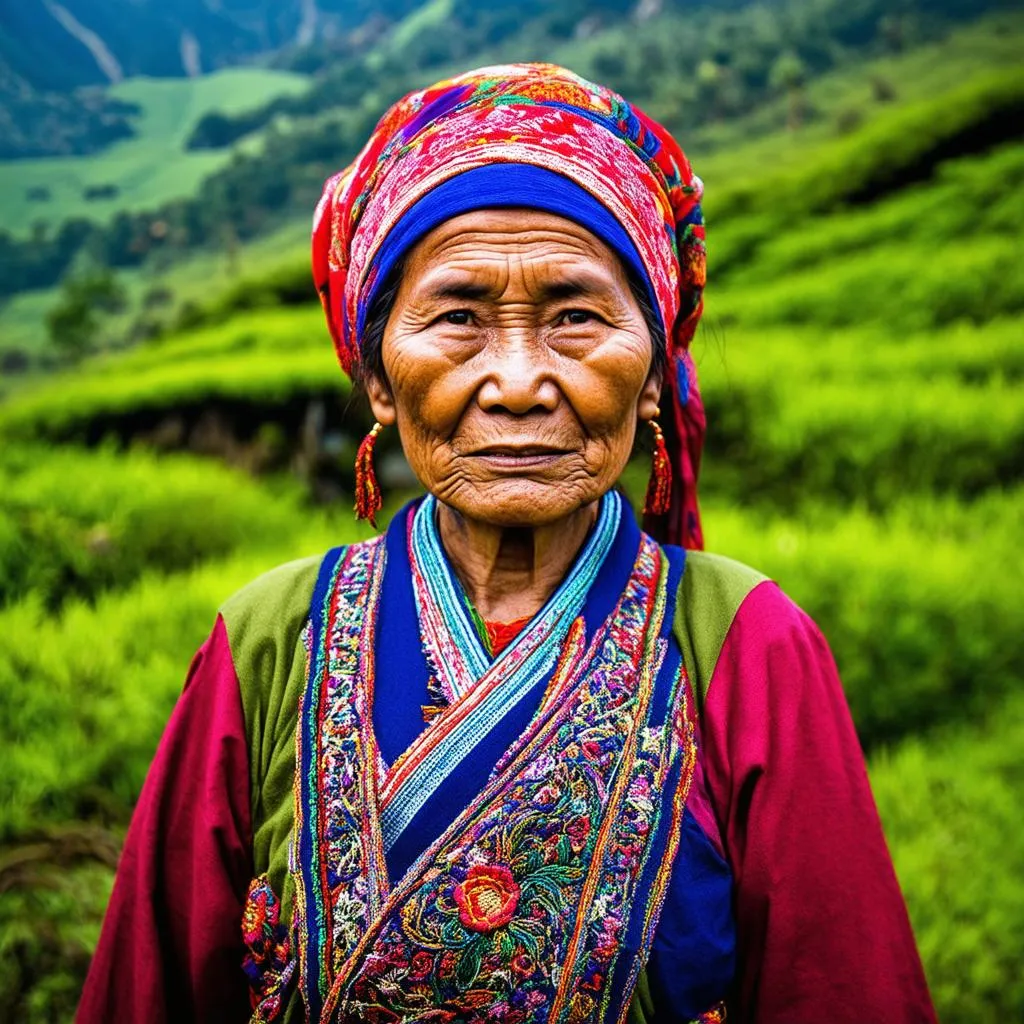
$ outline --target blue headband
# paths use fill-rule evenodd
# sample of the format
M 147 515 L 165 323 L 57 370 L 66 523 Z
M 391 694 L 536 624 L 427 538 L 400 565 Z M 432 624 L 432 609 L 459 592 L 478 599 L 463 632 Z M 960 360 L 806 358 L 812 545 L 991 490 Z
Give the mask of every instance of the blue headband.
M 495 163 L 471 169 L 443 182 L 417 201 L 391 229 L 378 249 L 370 270 L 371 284 L 358 312 L 358 335 L 362 336 L 367 315 L 380 288 L 395 267 L 414 245 L 440 224 L 458 215 L 485 208 L 506 207 L 524 207 L 563 216 L 585 227 L 611 248 L 644 285 L 652 310 L 660 309 L 646 268 L 635 245 L 618 219 L 584 188 L 561 174 L 531 164 Z

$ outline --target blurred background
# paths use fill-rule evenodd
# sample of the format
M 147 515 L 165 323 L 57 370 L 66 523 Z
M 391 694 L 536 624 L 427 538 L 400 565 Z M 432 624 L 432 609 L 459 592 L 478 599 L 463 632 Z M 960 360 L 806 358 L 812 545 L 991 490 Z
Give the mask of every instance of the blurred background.
M 871 770 L 872 780 L 938 1008 L 947 1023 L 1024 1020 L 1024 822 L 1024 692 L 1021 535 L 1024 524 L 1024 257 L 1024 10 L 988 0 L 562 0 L 389 0 L 0 0 L 0 1022 L 70 1021 L 97 934 L 121 839 L 163 725 L 220 601 L 264 569 L 364 535 L 351 518 L 352 457 L 369 417 L 338 371 L 308 273 L 308 224 L 324 178 L 351 160 L 387 104 L 406 91 L 472 66 L 513 59 L 550 59 L 616 88 L 676 132 L 706 184 L 710 280 L 705 321 L 694 345 L 710 419 L 702 498 L 709 547 L 769 572 L 818 620 L 833 645 Z M 378 462 L 393 508 L 414 486 L 391 437 Z M 626 484 L 640 498 L 650 456 L 639 452 Z

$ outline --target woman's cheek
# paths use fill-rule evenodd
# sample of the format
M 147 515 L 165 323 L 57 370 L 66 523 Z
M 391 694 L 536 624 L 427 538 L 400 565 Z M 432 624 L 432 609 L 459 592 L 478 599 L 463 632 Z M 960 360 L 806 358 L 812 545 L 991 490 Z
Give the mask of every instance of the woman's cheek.
M 400 416 L 404 415 L 417 430 L 427 435 L 446 438 L 454 432 L 465 409 L 473 394 L 473 384 L 462 375 L 452 372 L 450 368 L 437 362 L 419 361 L 414 371 L 395 383 L 395 394 Z
M 635 406 L 649 373 L 652 355 L 649 341 L 624 332 L 609 338 L 586 357 L 574 363 L 567 377 L 567 386 L 575 392 L 581 404 L 593 413 L 594 417 L 603 421 L 618 423 L 625 410 L 630 410 Z
M 578 375 L 565 387 L 566 396 L 575 410 L 587 434 L 592 437 L 607 437 L 621 433 L 624 427 L 633 423 L 637 401 L 645 379 L 632 379 L 635 375 L 627 372 L 620 375 L 593 372 Z

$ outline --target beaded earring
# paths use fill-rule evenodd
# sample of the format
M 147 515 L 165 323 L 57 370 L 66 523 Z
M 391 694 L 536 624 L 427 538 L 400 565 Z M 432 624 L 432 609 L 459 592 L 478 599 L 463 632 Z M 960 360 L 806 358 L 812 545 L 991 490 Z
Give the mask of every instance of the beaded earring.
M 375 422 L 369 433 L 365 436 L 358 449 L 355 465 L 355 512 L 358 520 L 368 520 L 373 527 L 377 527 L 375 519 L 383 504 L 381 490 L 376 477 L 373 464 L 373 454 L 376 440 L 384 426 L 379 422 Z
M 667 451 L 663 432 L 655 417 L 660 416 L 660 409 L 655 409 L 655 416 L 649 422 L 654 435 L 654 448 L 652 470 L 648 485 L 643 512 L 647 515 L 662 515 L 668 512 L 670 505 L 672 477 L 671 465 Z

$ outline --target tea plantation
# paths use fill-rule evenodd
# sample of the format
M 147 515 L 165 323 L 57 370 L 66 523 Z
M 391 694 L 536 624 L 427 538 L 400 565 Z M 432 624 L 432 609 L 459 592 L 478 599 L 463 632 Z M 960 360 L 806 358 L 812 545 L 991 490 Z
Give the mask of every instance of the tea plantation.
M 1024 724 L 1021 537 L 1024 533 L 1024 143 L 990 127 L 1022 107 L 1024 80 L 1018 71 L 977 68 L 927 95 L 889 101 L 853 130 L 791 137 L 782 132 L 737 144 L 731 162 L 704 135 L 715 175 L 707 178 L 710 280 L 706 318 L 694 346 L 710 421 L 702 497 L 708 546 L 770 573 L 818 621 L 833 647 L 867 756 L 880 809 L 941 1018 L 949 1023 L 1024 1020 L 1024 831 L 1019 810 Z M 108 894 L 120 839 L 191 657 L 227 595 L 266 568 L 362 536 L 344 501 L 323 503 L 325 479 L 344 489 L 365 415 L 340 378 L 317 304 L 278 305 L 306 267 L 267 260 L 230 293 L 211 297 L 190 326 L 128 351 L 103 355 L 14 392 L 0 403 L 0 1003 L 0 1020 L 70 1020 Z M 624 484 L 639 497 L 649 457 L 639 451 Z M 772 146 L 799 158 L 760 161 Z M 406 495 L 397 472 L 391 507 Z

